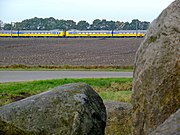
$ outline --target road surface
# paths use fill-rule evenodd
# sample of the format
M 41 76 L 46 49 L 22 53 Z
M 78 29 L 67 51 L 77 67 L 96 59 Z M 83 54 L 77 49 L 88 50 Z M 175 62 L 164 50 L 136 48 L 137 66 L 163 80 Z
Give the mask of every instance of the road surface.
M 123 77 L 128 78 L 132 77 L 133 72 L 116 72 L 98 71 L 0 71 L 0 82 L 13 82 L 24 81 L 41 80 L 51 79 L 68 78 L 119 78 Z

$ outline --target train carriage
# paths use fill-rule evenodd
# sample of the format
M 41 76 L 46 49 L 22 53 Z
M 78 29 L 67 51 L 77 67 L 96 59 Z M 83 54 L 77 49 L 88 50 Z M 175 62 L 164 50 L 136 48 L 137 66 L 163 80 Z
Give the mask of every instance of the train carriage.
M 8 30 L 1 30 L 0 33 L 0 37 L 55 37 L 59 38 L 63 37 L 72 38 L 81 37 L 79 38 L 85 37 L 89 37 L 94 38 L 103 37 L 107 38 L 114 37 L 118 38 L 131 37 L 144 37 L 146 33 L 146 30 L 116 30 L 112 31 L 108 30 L 73 30 L 64 31 L 56 30 L 17 30 L 19 31 L 12 30 L 14 31 Z
M 120 30 L 116 31 L 113 31 L 113 37 L 144 37 L 146 33 L 146 30 Z
M 15 31 L 7 30 L 3 30 L 1 31 L 0 32 L 0 37 L 63 37 L 64 35 L 64 31 L 54 30 L 49 31 L 45 30 L 34 30 L 36 31 L 30 30 L 25 30 Z
M 96 30 L 81 30 L 83 31 L 75 30 L 69 30 L 71 31 L 66 31 L 66 37 L 112 37 L 112 31 L 102 30 L 98 30 L 100 31 Z

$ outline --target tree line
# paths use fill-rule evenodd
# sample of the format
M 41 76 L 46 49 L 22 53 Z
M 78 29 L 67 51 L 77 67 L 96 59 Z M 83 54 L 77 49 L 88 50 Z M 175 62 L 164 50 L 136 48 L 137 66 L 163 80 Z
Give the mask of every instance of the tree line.
M 3 24 L 4 23 L 0 20 L 1 23 L 0 28 L 6 30 L 12 30 L 10 29 L 17 30 L 55 30 L 53 29 L 66 30 L 74 29 L 81 30 L 137 30 L 146 30 L 148 27 L 150 23 L 146 21 L 142 21 L 142 22 L 137 19 L 133 19 L 132 22 L 128 23 L 130 22 L 112 21 L 108 21 L 105 19 L 99 20 L 101 19 L 96 19 L 90 24 L 86 21 L 83 20 L 76 23 L 75 21 L 71 20 L 59 20 L 52 17 L 48 18 L 39 18 L 35 17 L 35 18 L 23 20 L 22 22 L 18 22 L 12 23 L 11 24 L 7 23 Z

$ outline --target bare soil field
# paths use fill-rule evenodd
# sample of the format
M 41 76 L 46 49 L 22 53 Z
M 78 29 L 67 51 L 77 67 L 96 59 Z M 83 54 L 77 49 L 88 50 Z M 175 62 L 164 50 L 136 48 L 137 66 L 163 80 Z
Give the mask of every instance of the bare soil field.
M 61 66 L 65 65 L 74 66 L 132 66 L 135 58 L 135 54 L 139 46 L 143 39 L 129 38 L 117 38 L 113 39 L 87 38 L 55 38 L 32 38 L 22 39 L 0 38 L 0 66 L 13 65 L 17 64 L 37 66 L 40 65 L 48 65 Z

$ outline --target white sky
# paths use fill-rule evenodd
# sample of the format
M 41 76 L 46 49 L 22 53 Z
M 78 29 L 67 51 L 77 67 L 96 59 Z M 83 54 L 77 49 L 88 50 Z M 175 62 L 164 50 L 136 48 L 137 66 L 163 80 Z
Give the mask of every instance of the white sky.
M 77 22 L 81 20 L 85 20 L 91 23 L 96 19 L 104 19 L 116 21 L 121 21 L 125 22 L 127 21 L 131 22 L 132 19 L 138 19 L 141 21 L 153 21 L 161 12 L 164 9 L 175 0 L 0 0 L 0 19 L 5 23 L 15 22 L 36 17 L 40 18 L 45 18 L 52 17 L 58 19 L 73 20 Z

